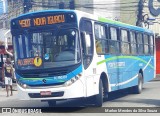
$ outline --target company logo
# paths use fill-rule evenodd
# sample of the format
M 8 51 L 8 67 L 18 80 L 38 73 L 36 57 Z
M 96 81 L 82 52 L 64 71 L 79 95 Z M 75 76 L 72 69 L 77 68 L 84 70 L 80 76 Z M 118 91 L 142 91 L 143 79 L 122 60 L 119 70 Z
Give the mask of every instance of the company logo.
M 45 82 L 46 84 L 46 80 L 45 79 L 42 80 L 44 84 Z

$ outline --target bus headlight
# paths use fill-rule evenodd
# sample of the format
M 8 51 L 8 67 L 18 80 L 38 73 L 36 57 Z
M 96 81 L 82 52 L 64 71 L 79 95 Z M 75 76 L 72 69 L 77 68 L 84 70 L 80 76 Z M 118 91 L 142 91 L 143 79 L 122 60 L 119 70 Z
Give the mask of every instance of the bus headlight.
M 26 84 L 24 84 L 18 81 L 18 85 L 19 85 L 24 89 L 28 88 L 30 87 Z
M 82 76 L 80 75 L 78 75 L 72 78 L 66 82 L 65 81 L 65 86 L 69 86 L 76 82 L 78 80 L 80 80 L 78 79 Z

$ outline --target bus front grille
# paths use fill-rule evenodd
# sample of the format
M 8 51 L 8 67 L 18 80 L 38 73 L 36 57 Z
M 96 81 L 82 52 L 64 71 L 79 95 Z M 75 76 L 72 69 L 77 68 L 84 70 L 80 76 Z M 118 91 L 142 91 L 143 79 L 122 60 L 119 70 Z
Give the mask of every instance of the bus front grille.
M 42 72 L 38 71 L 33 73 L 27 72 L 29 73 L 20 73 L 19 75 L 26 78 L 31 78 L 35 77 L 33 78 L 46 77 L 59 76 L 61 76 L 66 75 L 68 72 L 68 70 L 59 70 L 55 71 L 48 71 Z

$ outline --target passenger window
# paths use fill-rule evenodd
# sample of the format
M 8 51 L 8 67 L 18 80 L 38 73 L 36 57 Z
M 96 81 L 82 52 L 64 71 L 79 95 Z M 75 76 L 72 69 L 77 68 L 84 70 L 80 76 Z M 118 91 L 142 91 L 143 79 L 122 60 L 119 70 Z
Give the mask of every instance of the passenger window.
M 144 52 L 143 43 L 142 34 L 138 33 L 137 34 L 137 40 L 138 48 L 138 52 L 139 54 L 143 54 Z
M 134 55 L 137 53 L 136 39 L 135 32 L 130 32 L 130 36 L 131 48 L 131 54 Z
M 95 23 L 95 28 L 94 26 L 95 33 L 96 45 L 95 43 L 96 47 L 96 50 L 97 54 L 106 54 L 108 51 L 108 42 L 106 34 L 107 33 L 106 28 L 106 27 L 100 24 Z
M 122 39 L 121 46 L 121 50 L 122 54 L 129 54 L 130 52 L 129 43 L 128 38 L 128 34 L 127 30 L 121 30 L 121 41 Z
M 144 34 L 144 52 L 145 54 L 149 54 L 149 40 L 148 35 Z
M 153 56 L 154 52 L 154 37 L 152 36 L 150 36 L 150 54 L 152 54 Z
M 117 28 L 114 27 L 110 27 L 110 33 L 109 46 L 109 52 L 113 54 L 115 54 L 119 53 L 119 43 L 118 39 Z

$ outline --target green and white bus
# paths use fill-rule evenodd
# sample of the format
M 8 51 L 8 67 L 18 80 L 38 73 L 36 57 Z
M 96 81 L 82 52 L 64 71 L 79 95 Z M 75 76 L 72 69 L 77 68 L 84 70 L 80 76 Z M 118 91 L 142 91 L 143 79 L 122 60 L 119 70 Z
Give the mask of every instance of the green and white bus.
M 25 14 L 11 20 L 11 31 L 13 38 L 14 52 L 15 66 L 15 70 L 18 86 L 19 98 L 25 100 L 41 100 L 48 101 L 49 105 L 51 106 L 55 105 L 57 100 L 63 100 L 75 98 L 92 98 L 96 106 L 102 106 L 103 98 L 107 97 L 108 93 L 114 91 L 131 87 L 137 93 L 141 93 L 143 83 L 152 80 L 155 76 L 155 54 L 154 50 L 155 48 L 154 33 L 150 30 L 126 24 L 83 12 L 74 10 L 49 10 L 47 11 L 42 11 Z

